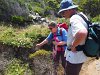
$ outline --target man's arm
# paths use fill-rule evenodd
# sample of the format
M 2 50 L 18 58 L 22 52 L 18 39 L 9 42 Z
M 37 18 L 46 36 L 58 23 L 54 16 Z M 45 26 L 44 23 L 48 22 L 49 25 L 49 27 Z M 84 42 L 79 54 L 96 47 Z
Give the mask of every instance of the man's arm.
M 71 49 L 72 51 L 76 51 L 76 50 L 75 46 L 76 48 L 79 44 L 80 46 L 80 43 L 86 39 L 88 31 L 86 30 L 88 29 L 82 29 L 80 30 L 76 33 L 74 41 L 72 43 Z

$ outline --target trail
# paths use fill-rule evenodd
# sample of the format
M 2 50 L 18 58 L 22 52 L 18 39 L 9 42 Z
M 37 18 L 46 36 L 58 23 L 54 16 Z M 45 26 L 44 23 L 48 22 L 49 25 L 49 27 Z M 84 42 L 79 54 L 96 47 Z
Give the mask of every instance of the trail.
M 80 73 L 80 75 L 100 75 L 100 57 L 98 60 L 94 58 L 88 58 L 88 59 L 83 65 L 82 69 Z

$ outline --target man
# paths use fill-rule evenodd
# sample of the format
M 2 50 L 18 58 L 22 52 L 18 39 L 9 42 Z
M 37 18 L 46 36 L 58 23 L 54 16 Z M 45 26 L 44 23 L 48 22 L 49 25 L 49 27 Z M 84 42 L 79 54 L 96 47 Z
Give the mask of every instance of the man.
M 86 56 L 83 52 L 83 49 L 81 49 L 81 46 L 84 45 L 86 37 L 87 37 L 87 33 L 88 33 L 87 29 L 87 25 L 86 23 L 81 16 L 77 15 L 80 14 L 82 14 L 87 20 L 87 18 L 82 12 L 78 13 L 77 10 L 78 5 L 74 5 L 72 1 L 73 0 L 62 0 L 60 6 L 61 8 L 58 13 L 59 14 L 66 19 L 69 18 L 70 20 L 70 25 L 68 30 L 67 43 L 68 50 L 65 51 L 67 51 L 66 60 L 67 60 L 66 73 L 68 75 L 79 75 L 79 73 L 82 67 L 82 65 L 86 60 L 87 57 Z
M 53 57 L 54 65 L 53 63 L 54 67 L 54 75 L 57 75 L 57 69 L 59 62 L 60 58 L 61 58 L 63 69 L 64 67 L 64 72 L 65 72 L 66 58 L 65 60 L 64 54 L 65 50 L 67 45 L 66 46 L 67 38 L 67 32 L 64 28 L 60 28 L 56 26 L 58 25 L 54 22 L 51 22 L 48 26 L 48 27 L 50 30 L 51 31 L 47 38 L 40 43 L 35 46 L 42 46 L 47 43 L 51 41 L 53 41 Z

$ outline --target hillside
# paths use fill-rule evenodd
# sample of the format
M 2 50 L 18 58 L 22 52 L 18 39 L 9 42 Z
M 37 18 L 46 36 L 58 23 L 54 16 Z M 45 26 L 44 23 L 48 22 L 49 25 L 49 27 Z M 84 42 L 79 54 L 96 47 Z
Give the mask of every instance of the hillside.
M 60 3 L 61 0 L 0 0 L 0 21 L 13 22 L 25 21 L 29 20 L 30 16 L 29 18 L 29 15 L 31 12 L 34 16 L 37 12 L 40 16 L 44 17 L 48 17 L 54 19 L 55 17 L 59 17 L 60 16 L 56 13 L 59 11 Z M 86 14 L 91 18 L 91 17 L 94 18 L 96 17 L 96 21 L 99 21 L 100 20 L 98 16 L 100 15 L 100 0 L 87 0 L 89 1 L 85 0 L 80 0 L 82 1 L 78 0 L 73 0 L 75 1 L 74 3 L 78 5 L 79 5 L 79 11 L 82 11 Z M 94 19 L 93 21 L 95 21 Z
M 23 18 L 27 20 L 28 18 L 28 16 L 30 12 L 33 13 L 34 16 L 36 12 L 37 13 L 41 16 L 44 17 L 45 17 L 55 13 L 55 11 L 56 13 L 59 7 L 58 6 L 58 2 L 57 2 L 53 0 L 0 0 L 0 18 L 1 16 L 0 21 L 9 21 L 13 20 L 12 17 L 16 16 L 20 16 L 25 17 Z
M 59 10 L 59 5 L 61 0 L 0 0 L 0 75 L 53 75 L 53 69 L 51 53 L 52 50 L 51 43 L 49 43 L 40 48 L 36 48 L 36 44 L 46 38 L 50 31 L 47 29 L 47 25 L 48 23 L 46 19 L 50 20 L 54 20 L 58 22 L 65 22 L 65 19 L 61 18 L 60 17 L 57 13 Z M 99 21 L 100 23 L 100 0 L 72 0 L 75 1 L 74 3 L 79 5 L 78 10 L 84 12 L 89 17 L 91 21 L 95 22 Z M 100 75 L 100 59 L 98 60 L 97 60 L 93 58 L 88 58 L 88 59 L 83 65 L 80 75 Z M 63 73 L 61 65 L 60 65 L 58 69 L 58 73 L 59 75 L 63 75 Z M 38 20 L 36 15 L 36 14 L 38 15 Z M 41 20 L 42 19 L 44 20 Z M 40 51 L 37 51 L 38 50 Z

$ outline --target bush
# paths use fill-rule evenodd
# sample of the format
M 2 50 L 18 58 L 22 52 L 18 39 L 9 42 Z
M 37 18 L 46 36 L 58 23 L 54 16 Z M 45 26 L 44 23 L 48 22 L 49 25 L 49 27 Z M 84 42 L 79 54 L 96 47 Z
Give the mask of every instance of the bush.
M 39 56 L 44 56 L 45 57 L 51 54 L 51 52 L 49 51 L 43 50 L 39 50 L 34 53 L 29 55 L 29 58 L 31 58 Z
M 29 48 L 33 47 L 33 43 L 34 45 L 39 41 L 40 37 L 42 37 L 47 36 L 49 32 L 49 30 L 47 30 L 47 27 L 41 28 L 41 26 L 37 26 L 39 25 L 35 26 L 30 26 L 25 29 L 16 29 L 18 28 L 14 29 L 13 27 L 1 26 L 0 27 L 0 35 L 1 33 L 0 38 L 0 42 L 4 43 L 3 44 L 15 46 L 20 47 L 25 47 Z
M 20 16 L 17 16 L 15 15 L 11 17 L 11 19 L 12 23 L 19 24 L 19 25 L 24 23 L 25 20 L 24 17 Z
M 11 45 L 12 40 L 13 42 L 13 37 L 15 37 L 15 34 L 13 29 L 11 28 L 6 27 L 2 27 L 0 38 L 0 42 L 2 42 L 4 44 Z
M 31 12 L 32 8 L 32 5 L 30 4 L 29 3 L 28 8 Z
M 64 18 L 58 18 L 57 21 L 57 23 L 64 23 L 64 22 L 68 24 L 69 26 L 69 20 L 67 18 L 67 20 Z
M 30 69 L 28 68 L 28 64 L 20 64 L 23 62 L 17 59 L 13 59 L 10 63 L 10 64 L 7 65 L 4 73 L 6 75 L 32 75 L 32 73 Z
M 92 19 L 92 22 L 100 22 L 100 15 L 97 16 Z
M 36 12 L 40 14 L 41 15 L 43 15 L 42 11 L 43 12 L 44 11 L 41 7 L 35 6 L 34 8 L 34 12 Z

